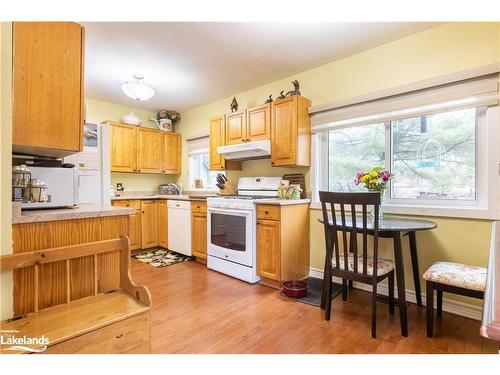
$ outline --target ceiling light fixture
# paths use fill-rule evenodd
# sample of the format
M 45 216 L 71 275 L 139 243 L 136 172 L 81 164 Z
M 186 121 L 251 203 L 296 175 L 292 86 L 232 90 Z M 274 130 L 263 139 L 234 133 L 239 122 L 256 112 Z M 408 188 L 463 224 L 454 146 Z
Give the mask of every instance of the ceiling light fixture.
M 140 101 L 144 101 L 148 100 L 155 95 L 155 89 L 147 85 L 143 82 L 144 76 L 140 74 L 134 74 L 135 81 L 122 83 L 121 87 L 122 91 L 129 97 L 136 100 Z

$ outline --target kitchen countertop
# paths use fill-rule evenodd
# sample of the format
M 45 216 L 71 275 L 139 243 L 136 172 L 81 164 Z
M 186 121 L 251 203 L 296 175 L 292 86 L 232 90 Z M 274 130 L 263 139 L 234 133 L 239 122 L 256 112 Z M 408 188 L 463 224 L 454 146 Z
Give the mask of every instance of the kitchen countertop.
M 19 203 L 13 202 L 12 224 L 18 224 L 53 221 L 79 219 L 99 217 L 119 216 L 135 214 L 135 208 L 117 207 L 103 207 L 97 204 L 82 204 L 73 208 L 46 209 L 38 210 L 21 211 L 21 207 Z
M 143 195 L 137 194 L 137 195 L 126 195 L 111 197 L 111 200 L 144 200 L 153 199 L 158 200 L 156 199 L 173 200 L 184 200 L 195 201 L 206 200 L 206 196 L 195 197 L 187 195 L 182 195 L 148 194 Z
M 308 204 L 312 201 L 309 199 L 292 199 L 288 200 L 275 198 L 265 198 L 261 199 L 256 199 L 255 202 L 257 204 L 262 204 L 281 205 L 279 206 L 288 205 Z

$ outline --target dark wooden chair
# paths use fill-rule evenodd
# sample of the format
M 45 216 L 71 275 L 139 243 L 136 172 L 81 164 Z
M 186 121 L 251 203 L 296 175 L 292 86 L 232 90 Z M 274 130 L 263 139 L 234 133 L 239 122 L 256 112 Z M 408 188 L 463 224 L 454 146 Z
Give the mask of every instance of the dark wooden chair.
M 378 253 L 378 238 L 380 194 L 376 192 L 359 193 L 325 192 L 320 190 L 319 194 L 322 207 L 326 246 L 326 251 L 324 272 L 323 295 L 322 303 L 325 308 L 325 320 L 330 320 L 331 310 L 331 301 L 332 277 L 334 276 L 342 279 L 342 295 L 343 301 L 347 301 L 347 282 L 354 281 L 372 285 L 372 337 L 376 338 L 376 310 L 377 284 L 388 277 L 389 299 L 389 314 L 394 315 L 394 264 L 391 260 L 379 258 Z M 369 224 L 373 239 L 373 245 L 370 252 L 368 244 L 368 232 Z M 374 206 L 374 219 L 368 218 L 368 206 Z M 358 234 L 362 236 L 362 249 L 358 250 Z M 361 207 L 361 216 L 356 215 L 356 206 Z M 340 236 L 343 242 L 338 241 Z M 331 211 L 331 221 L 329 210 Z
M 450 262 L 436 262 L 424 273 L 423 277 L 426 281 L 426 302 L 427 324 L 427 337 L 433 338 L 434 290 L 437 290 L 437 316 L 442 317 L 442 306 L 443 292 L 452 293 L 475 298 L 483 299 L 486 282 L 487 272 L 486 268 Z

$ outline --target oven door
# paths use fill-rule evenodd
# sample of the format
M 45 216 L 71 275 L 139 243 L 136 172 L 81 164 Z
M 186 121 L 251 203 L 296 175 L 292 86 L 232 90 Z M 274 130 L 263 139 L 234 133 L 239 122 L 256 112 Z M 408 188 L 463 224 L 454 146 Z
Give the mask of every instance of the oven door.
M 240 264 L 252 267 L 254 262 L 255 246 L 254 234 L 255 222 L 254 211 L 224 209 L 208 208 L 208 229 L 207 233 L 208 251 L 208 255 Z

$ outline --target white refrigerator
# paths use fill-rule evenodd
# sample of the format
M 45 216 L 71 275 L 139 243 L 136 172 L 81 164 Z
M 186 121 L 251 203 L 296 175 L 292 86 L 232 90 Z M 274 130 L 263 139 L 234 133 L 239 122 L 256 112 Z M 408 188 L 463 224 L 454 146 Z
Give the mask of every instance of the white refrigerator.
M 85 123 L 84 128 L 84 143 L 82 152 L 65 157 L 63 162 L 74 164 L 77 173 L 79 196 L 79 204 L 87 203 L 98 204 L 105 208 L 111 206 L 111 199 L 110 188 L 111 184 L 110 171 L 110 129 L 108 125 L 102 124 L 95 124 Z

